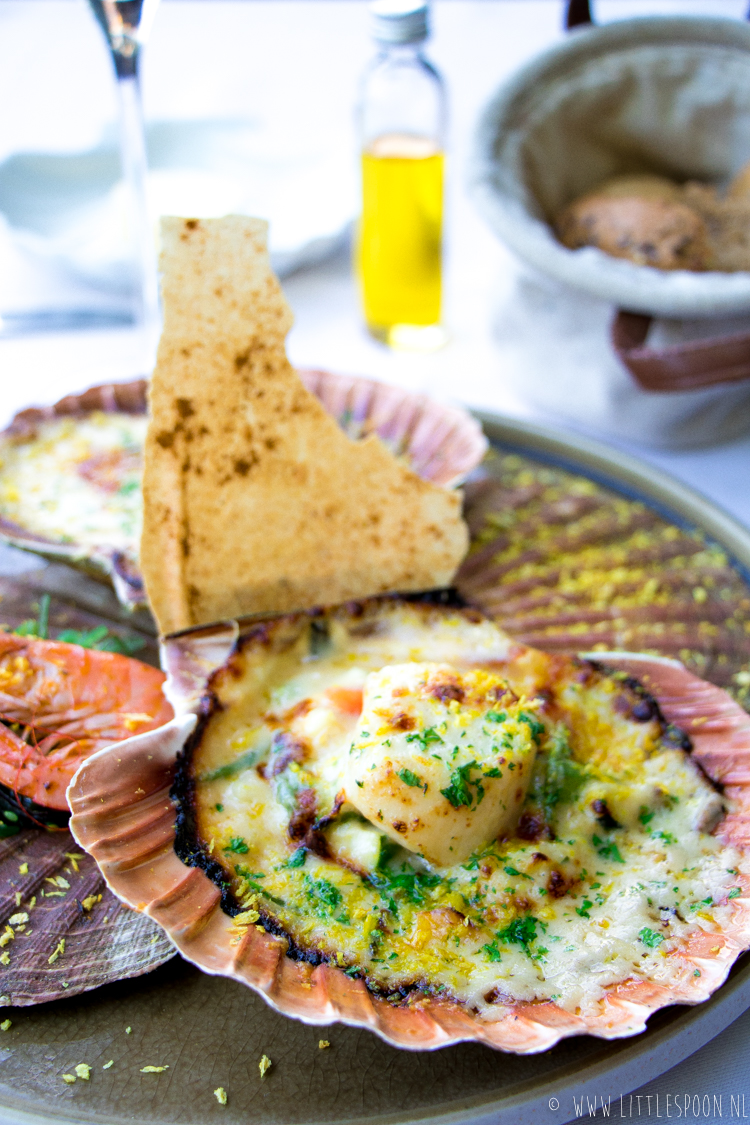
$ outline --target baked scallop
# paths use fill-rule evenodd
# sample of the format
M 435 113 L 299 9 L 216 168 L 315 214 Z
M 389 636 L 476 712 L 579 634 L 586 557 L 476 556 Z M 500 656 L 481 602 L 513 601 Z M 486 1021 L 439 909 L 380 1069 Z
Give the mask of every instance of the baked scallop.
M 316 1024 L 338 1019 L 371 1028 L 398 1045 L 425 1049 L 472 1037 L 518 1053 L 542 1050 L 567 1035 L 586 1032 L 608 1038 L 641 1032 L 650 1012 L 668 1003 L 702 1001 L 721 983 L 734 959 L 750 942 L 747 784 L 750 720 L 730 698 L 671 661 L 603 653 L 593 660 L 546 654 L 520 646 L 475 610 L 421 600 L 382 598 L 328 610 L 194 630 L 165 642 L 170 696 L 179 717 L 168 726 L 97 755 L 82 766 L 69 791 L 74 836 L 93 854 L 115 893 L 162 924 L 185 956 L 208 971 L 234 976 L 257 989 L 281 1011 Z

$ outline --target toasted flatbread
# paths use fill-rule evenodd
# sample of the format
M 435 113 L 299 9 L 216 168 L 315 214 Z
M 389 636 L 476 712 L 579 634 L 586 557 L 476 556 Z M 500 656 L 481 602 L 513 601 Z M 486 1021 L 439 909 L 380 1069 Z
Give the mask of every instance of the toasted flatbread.
M 293 319 L 268 259 L 265 222 L 232 215 L 218 220 L 162 220 L 164 327 L 150 390 L 150 419 L 145 448 L 143 532 L 139 557 L 150 602 L 162 633 L 236 615 L 307 608 L 390 591 L 412 591 L 448 585 L 467 548 L 468 535 L 460 513 L 461 495 L 425 481 L 396 459 L 375 435 L 359 441 L 350 440 L 302 382 L 286 357 L 285 338 Z

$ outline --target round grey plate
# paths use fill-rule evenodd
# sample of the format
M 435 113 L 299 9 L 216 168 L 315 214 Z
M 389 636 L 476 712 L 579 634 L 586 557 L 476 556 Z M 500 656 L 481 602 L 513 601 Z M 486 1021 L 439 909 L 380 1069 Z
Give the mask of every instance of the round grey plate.
M 393 1049 L 368 1032 L 344 1027 L 312 1028 L 274 1013 L 259 997 L 235 982 L 204 975 L 177 958 L 156 972 L 68 1000 L 9 1012 L 13 1027 L 0 1036 L 0 1125 L 46 1125 L 74 1121 L 80 1125 L 202 1125 L 213 1120 L 230 1125 L 300 1125 L 408 1123 L 522 1125 L 555 1125 L 569 1120 L 573 1097 L 617 1098 L 671 1068 L 727 1027 L 750 1005 L 750 954 L 736 964 L 729 980 L 709 1002 L 696 1008 L 673 1007 L 654 1014 L 644 1035 L 614 1042 L 584 1037 L 568 1040 L 542 1055 L 521 1057 L 499 1053 L 473 1043 L 416 1054 Z M 678 522 L 697 526 L 721 544 L 744 570 L 750 573 L 750 533 L 711 503 L 659 472 L 599 444 L 486 414 L 481 418 L 492 441 L 544 460 L 550 460 L 648 502 Z M 66 1086 L 61 1077 L 80 1063 L 90 1064 L 91 1079 Z M 263 1080 L 257 1064 L 264 1053 L 273 1063 Z M 227 1090 L 228 1104 L 221 1106 L 213 1094 L 219 1086 Z M 169 1068 L 159 1073 L 141 1073 L 146 1066 Z M 329 1048 L 319 1049 L 319 1039 L 330 1040 Z

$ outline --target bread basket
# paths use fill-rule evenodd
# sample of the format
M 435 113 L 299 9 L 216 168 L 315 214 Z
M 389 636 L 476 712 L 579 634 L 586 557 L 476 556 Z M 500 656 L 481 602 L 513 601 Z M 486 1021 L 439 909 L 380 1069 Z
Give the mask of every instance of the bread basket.
M 567 11 L 568 37 L 530 61 L 498 89 L 480 117 L 470 169 L 470 188 L 477 206 L 492 229 L 539 279 L 540 293 L 577 289 L 583 301 L 615 306 L 608 343 L 602 339 L 600 392 L 608 402 L 592 414 L 536 394 L 537 403 L 586 424 L 650 444 L 680 447 L 727 439 L 742 431 L 750 393 L 750 335 L 741 319 L 750 316 L 750 272 L 662 270 L 611 257 L 596 247 L 570 250 L 559 242 L 550 224 L 566 205 L 605 180 L 620 175 L 655 173 L 679 182 L 695 180 L 722 186 L 750 160 L 750 25 L 733 19 L 705 16 L 654 16 L 623 19 L 604 26 L 591 26 L 588 0 L 570 0 Z M 667 347 L 654 348 L 647 337 L 652 317 L 692 322 L 684 329 L 667 325 Z
M 635 17 L 599 27 L 577 27 L 566 40 L 533 59 L 497 91 L 483 113 L 477 134 L 471 174 L 472 192 L 487 221 L 508 246 L 526 262 L 559 280 L 632 311 L 670 317 L 715 317 L 750 311 L 750 272 L 733 273 L 662 271 L 611 258 L 595 248 L 571 251 L 558 242 L 548 223 L 569 202 L 611 176 L 651 171 L 681 181 L 693 179 L 716 183 L 726 181 L 750 159 L 750 25 L 723 17 Z

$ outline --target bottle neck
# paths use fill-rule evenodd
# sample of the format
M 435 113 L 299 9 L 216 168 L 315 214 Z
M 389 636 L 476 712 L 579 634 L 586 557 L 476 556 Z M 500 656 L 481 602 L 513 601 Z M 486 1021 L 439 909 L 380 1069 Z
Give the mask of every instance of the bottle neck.
M 397 44 L 377 42 L 379 57 L 397 63 L 411 63 L 423 60 L 423 51 L 426 40 L 421 40 L 415 43 Z

